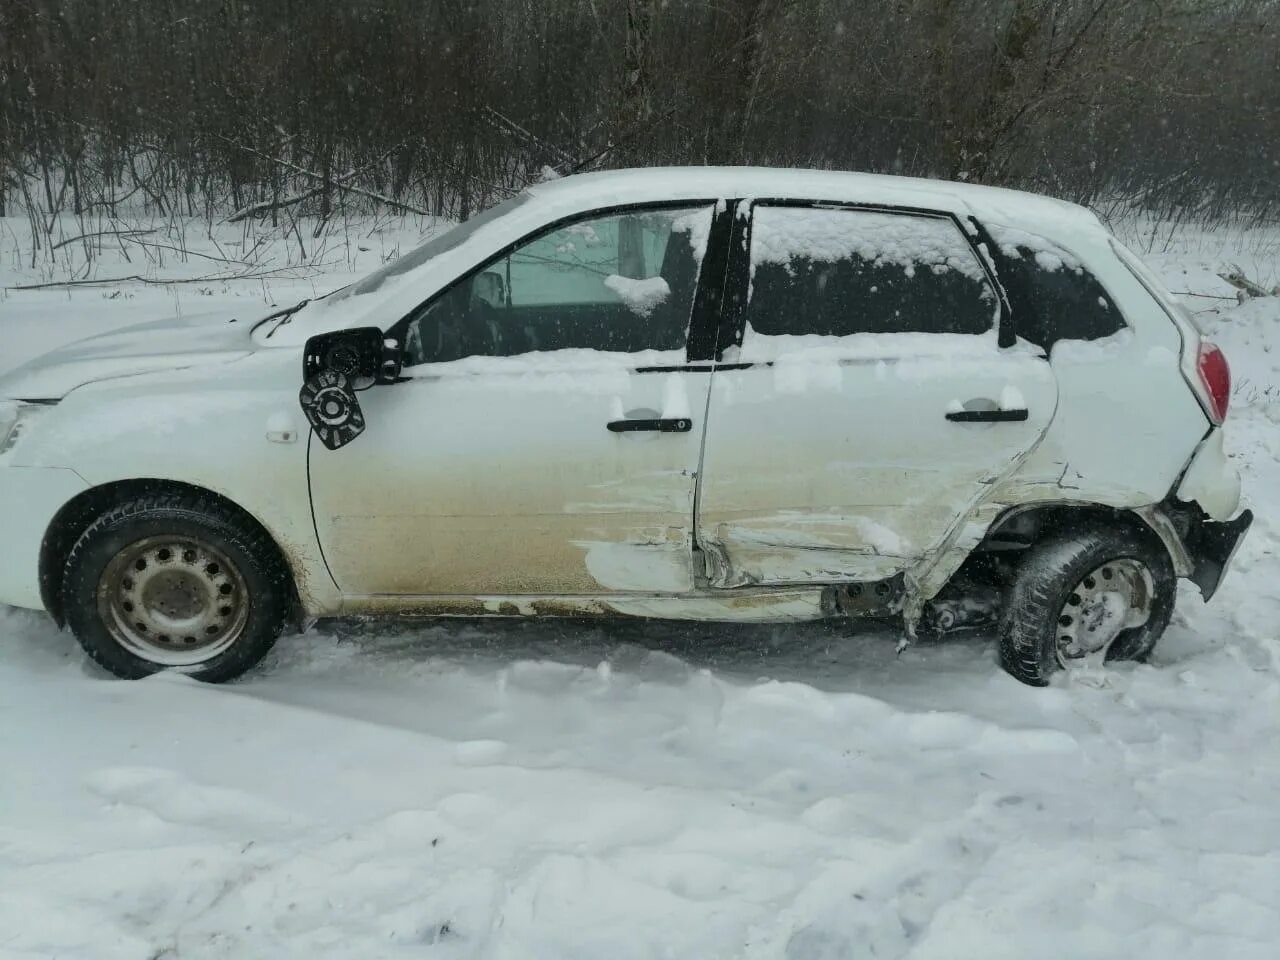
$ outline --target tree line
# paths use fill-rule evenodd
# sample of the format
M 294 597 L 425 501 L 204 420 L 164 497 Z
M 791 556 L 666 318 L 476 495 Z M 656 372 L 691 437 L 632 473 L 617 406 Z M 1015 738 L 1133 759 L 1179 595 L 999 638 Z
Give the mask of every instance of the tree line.
M 624 165 L 734 163 L 824 167 L 940 177 L 1038 190 L 1107 209 L 1133 206 L 1162 215 L 1208 219 L 1241 212 L 1264 221 L 1280 213 L 1280 0 L 6 0 L 0 7 L 0 210 L 114 214 L 123 208 L 213 219 L 292 218 L 385 208 L 461 218 L 543 176 Z

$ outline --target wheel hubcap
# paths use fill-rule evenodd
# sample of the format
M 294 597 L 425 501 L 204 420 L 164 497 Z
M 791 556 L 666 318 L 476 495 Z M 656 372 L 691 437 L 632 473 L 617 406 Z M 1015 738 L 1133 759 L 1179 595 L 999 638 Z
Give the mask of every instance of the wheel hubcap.
M 1109 647 L 1122 632 L 1145 624 L 1150 616 L 1155 584 L 1146 565 L 1137 560 L 1125 558 L 1108 562 L 1085 576 L 1073 589 L 1059 613 L 1056 648 L 1059 661 L 1064 667 L 1071 667 L 1093 658 L 1103 659 Z
M 229 648 L 243 632 L 249 609 L 248 593 L 241 573 L 221 551 L 192 538 L 168 536 L 147 538 L 125 547 L 108 563 L 100 578 L 97 592 L 99 613 L 112 636 L 129 651 L 150 662 L 171 666 L 187 666 L 206 662 Z

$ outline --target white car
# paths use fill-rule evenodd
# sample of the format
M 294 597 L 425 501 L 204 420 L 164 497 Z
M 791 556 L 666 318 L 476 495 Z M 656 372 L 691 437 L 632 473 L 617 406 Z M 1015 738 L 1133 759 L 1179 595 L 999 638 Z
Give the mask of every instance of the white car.
M 1000 661 L 1019 680 L 1043 685 L 1055 671 L 1086 661 L 1146 658 L 1170 620 L 1179 576 L 1210 598 L 1251 519 L 1221 441 L 1230 390 L 1228 364 L 1159 281 L 1084 208 L 1024 193 L 939 182 L 834 172 L 696 167 L 607 172 L 543 183 L 457 227 L 348 287 L 268 316 L 144 324 L 61 348 L 0 379 L 0 603 L 48 610 L 100 665 L 125 678 L 170 669 L 221 682 L 256 664 L 286 625 L 334 615 L 525 616 L 618 615 L 746 621 L 901 615 L 908 634 L 998 622 Z

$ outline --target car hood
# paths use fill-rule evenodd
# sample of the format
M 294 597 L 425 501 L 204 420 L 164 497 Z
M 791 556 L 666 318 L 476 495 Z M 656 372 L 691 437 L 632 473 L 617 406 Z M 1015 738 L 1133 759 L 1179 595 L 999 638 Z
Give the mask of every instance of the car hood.
M 56 400 L 87 383 L 150 372 L 229 362 L 246 356 L 255 349 L 250 333 L 251 323 L 232 320 L 225 314 L 214 313 L 189 316 L 133 325 L 70 343 L 29 361 L 0 377 L 0 398 L 31 400 Z

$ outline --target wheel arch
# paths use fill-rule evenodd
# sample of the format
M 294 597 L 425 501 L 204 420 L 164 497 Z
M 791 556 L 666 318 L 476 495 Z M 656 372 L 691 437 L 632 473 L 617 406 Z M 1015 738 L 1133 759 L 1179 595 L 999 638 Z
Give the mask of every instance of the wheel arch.
M 1178 576 L 1188 576 L 1191 566 L 1185 545 L 1173 521 L 1158 505 L 1129 508 L 1082 502 L 1043 502 L 1020 505 L 1006 510 L 992 523 L 975 552 L 1028 547 L 1047 536 L 1083 523 L 1093 523 L 1126 527 L 1160 545 L 1168 554 Z
M 72 548 L 89 526 L 110 507 L 128 499 L 171 492 L 197 495 L 217 501 L 247 525 L 263 535 L 274 551 L 282 570 L 287 572 L 294 619 L 300 621 L 302 606 L 298 588 L 299 568 L 268 528 L 244 507 L 216 491 L 190 483 L 165 479 L 135 478 L 104 483 L 83 491 L 64 504 L 51 521 L 42 540 L 39 557 L 39 586 L 43 605 L 60 628 L 65 625 L 65 612 L 62 607 L 63 568 Z

